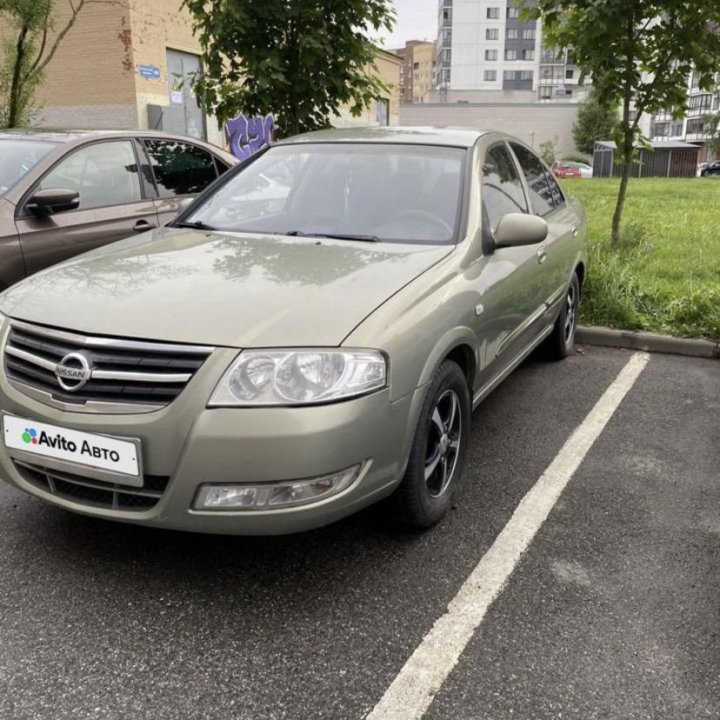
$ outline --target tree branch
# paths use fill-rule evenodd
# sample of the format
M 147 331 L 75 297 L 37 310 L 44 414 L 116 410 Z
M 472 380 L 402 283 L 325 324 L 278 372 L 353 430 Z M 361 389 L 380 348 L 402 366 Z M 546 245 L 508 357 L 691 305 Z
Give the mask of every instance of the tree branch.
M 69 4 L 72 11 L 72 14 L 64 28 L 58 33 L 53 44 L 44 59 L 38 58 L 37 63 L 34 67 L 34 71 L 38 73 L 42 72 L 53 58 L 63 40 L 74 25 L 79 14 L 85 5 L 90 4 L 103 4 L 124 6 L 124 4 L 115 0 L 79 0 L 77 7 L 73 4 L 73 0 L 69 0 Z

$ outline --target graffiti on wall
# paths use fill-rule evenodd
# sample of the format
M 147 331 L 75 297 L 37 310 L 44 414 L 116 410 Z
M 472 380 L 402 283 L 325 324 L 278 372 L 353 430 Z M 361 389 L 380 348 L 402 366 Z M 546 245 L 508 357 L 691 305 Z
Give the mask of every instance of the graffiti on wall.
M 271 142 L 274 124 L 272 115 L 247 117 L 244 113 L 226 122 L 225 131 L 233 155 L 243 161 Z

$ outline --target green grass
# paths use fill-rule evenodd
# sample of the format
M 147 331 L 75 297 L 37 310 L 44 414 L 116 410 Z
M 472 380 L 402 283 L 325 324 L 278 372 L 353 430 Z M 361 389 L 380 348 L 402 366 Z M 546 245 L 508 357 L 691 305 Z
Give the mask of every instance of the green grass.
M 631 180 L 624 213 L 620 247 L 615 251 L 610 251 L 610 230 L 619 184 L 616 179 L 564 180 L 563 186 L 567 193 L 579 199 L 587 212 L 590 262 L 583 301 L 581 323 L 625 329 L 651 331 L 683 337 L 703 337 L 720 340 L 720 180 L 698 179 L 653 179 Z

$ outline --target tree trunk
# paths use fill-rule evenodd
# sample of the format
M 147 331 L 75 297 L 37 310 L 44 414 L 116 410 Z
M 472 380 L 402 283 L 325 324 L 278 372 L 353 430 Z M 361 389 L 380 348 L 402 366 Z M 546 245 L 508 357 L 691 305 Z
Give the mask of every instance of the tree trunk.
M 629 153 L 626 148 L 623 151 L 622 170 L 620 187 L 612 222 L 611 239 L 611 244 L 612 248 L 617 248 L 620 238 L 620 227 L 633 160 L 633 148 L 631 142 Z
M 7 125 L 10 128 L 18 127 L 22 111 L 22 98 L 23 92 L 22 71 L 25 53 L 25 44 L 29 28 L 24 24 L 20 29 L 17 40 L 12 79 L 9 95 Z

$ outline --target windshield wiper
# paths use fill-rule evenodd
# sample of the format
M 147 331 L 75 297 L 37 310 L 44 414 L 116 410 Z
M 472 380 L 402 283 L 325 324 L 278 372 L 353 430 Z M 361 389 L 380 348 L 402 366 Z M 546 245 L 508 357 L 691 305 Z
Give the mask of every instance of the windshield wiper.
M 292 230 L 285 233 L 284 234 L 288 236 L 332 239 L 361 241 L 368 242 L 380 242 L 380 238 L 374 235 L 353 234 L 333 233 L 310 233 L 297 230 Z
M 190 222 L 175 222 L 171 224 L 172 227 L 183 228 L 189 228 L 202 230 L 213 231 L 217 229 L 201 221 L 192 221 Z

